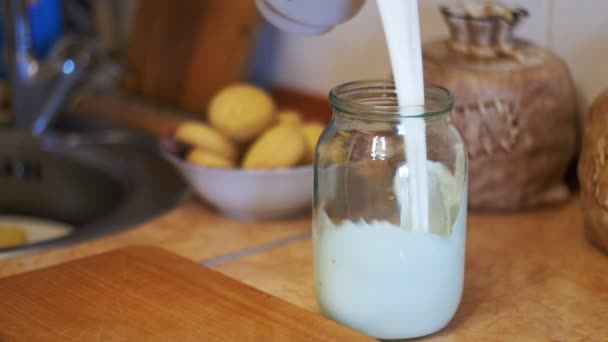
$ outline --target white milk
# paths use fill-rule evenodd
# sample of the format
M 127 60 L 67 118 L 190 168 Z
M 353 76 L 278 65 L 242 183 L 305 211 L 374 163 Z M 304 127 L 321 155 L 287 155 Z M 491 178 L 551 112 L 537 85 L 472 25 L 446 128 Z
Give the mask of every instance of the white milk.
M 430 233 L 415 231 L 410 227 L 397 226 L 386 221 L 344 221 L 335 225 L 323 211 L 317 216 L 314 233 L 315 279 L 318 298 L 324 313 L 329 317 L 375 338 L 388 339 L 412 338 L 429 334 L 441 329 L 450 321 L 459 304 L 463 286 L 466 225 L 466 191 L 458 185 L 455 177 L 440 163 L 428 162 L 431 219 L 430 224 Z M 396 175 L 395 189 L 407 187 L 407 181 Z M 400 201 L 408 197 L 403 194 L 396 193 Z

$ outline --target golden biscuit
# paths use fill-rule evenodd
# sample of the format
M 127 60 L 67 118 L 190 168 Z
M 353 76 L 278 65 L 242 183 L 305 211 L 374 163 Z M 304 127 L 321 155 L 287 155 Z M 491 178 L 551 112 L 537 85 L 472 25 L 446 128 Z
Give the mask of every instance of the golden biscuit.
M 237 149 L 233 143 L 214 129 L 204 124 L 196 122 L 186 122 L 179 125 L 175 132 L 174 136 L 177 141 L 199 147 L 230 160 L 235 160 L 237 157 Z
M 296 165 L 303 157 L 306 151 L 306 144 L 305 139 L 300 129 L 292 125 L 284 124 L 280 124 L 263 133 L 252 145 L 245 155 L 243 160 L 242 167 L 246 169 L 265 169 L 289 167 Z
M 235 166 L 232 160 L 228 159 L 206 150 L 203 148 L 198 147 L 189 152 L 186 158 L 187 161 L 198 165 L 221 168 L 234 168 Z
M 0 224 L 0 248 L 16 246 L 23 244 L 27 242 L 27 237 L 25 231 L 21 228 L 15 225 L 7 224 Z
M 210 124 L 231 139 L 237 142 L 246 142 L 252 140 L 274 123 L 276 117 L 275 106 L 274 102 L 270 95 L 260 88 L 252 85 L 244 84 L 237 84 L 226 87 L 213 97 L 210 103 L 208 113 L 208 117 Z
M 310 123 L 302 126 L 301 125 L 301 129 L 306 141 L 306 145 L 307 149 L 306 153 L 303 160 L 307 163 L 311 163 L 314 159 L 316 147 L 318 141 L 325 127 L 319 123 Z
M 290 109 L 284 109 L 286 110 L 281 110 L 277 112 L 277 119 L 280 124 L 287 124 L 298 125 L 302 124 L 302 119 L 300 114 L 298 111 Z

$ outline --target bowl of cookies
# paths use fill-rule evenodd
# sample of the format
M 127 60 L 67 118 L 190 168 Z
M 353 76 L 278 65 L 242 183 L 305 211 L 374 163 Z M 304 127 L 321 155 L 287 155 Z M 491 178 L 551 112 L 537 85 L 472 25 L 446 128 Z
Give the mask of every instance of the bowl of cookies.
M 180 124 L 171 136 L 163 139 L 163 149 L 168 160 L 176 166 L 200 198 L 221 213 L 232 218 L 251 220 L 261 220 L 285 218 L 310 212 L 312 201 L 314 152 L 318 140 L 324 129 L 324 124 L 316 122 L 304 122 L 298 111 L 290 109 L 277 109 L 272 97 L 261 88 L 248 84 L 235 84 L 222 89 L 211 101 L 204 120 L 187 121 Z

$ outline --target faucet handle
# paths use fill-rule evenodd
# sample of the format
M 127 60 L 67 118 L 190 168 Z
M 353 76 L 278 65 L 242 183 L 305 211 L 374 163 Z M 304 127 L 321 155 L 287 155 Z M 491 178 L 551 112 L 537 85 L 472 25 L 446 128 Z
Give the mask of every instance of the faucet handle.
M 37 80 L 46 93 L 32 125 L 32 132 L 37 135 L 42 134 L 55 118 L 66 102 L 73 89 L 87 75 L 86 71 L 90 70 L 97 60 L 101 59 L 104 54 L 100 44 L 93 40 L 81 37 L 71 36 L 64 37 L 54 46 L 44 64 L 44 69 L 41 69 Z

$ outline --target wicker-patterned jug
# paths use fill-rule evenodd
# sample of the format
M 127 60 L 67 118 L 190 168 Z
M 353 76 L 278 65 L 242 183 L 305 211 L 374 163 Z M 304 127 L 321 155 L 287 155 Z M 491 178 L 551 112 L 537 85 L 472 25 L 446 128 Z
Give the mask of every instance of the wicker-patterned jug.
M 505 7 L 494 2 L 472 6 L 440 7 L 450 31 L 450 38 L 432 42 L 424 46 L 425 83 L 445 86 L 455 94 L 454 124 L 460 131 L 468 147 L 470 164 L 469 201 L 471 209 L 490 210 L 513 210 L 555 203 L 566 199 L 570 192 L 563 179 L 575 152 L 576 134 L 575 92 L 567 66 L 556 55 L 533 44 L 513 37 L 513 29 L 528 13 L 522 9 Z

